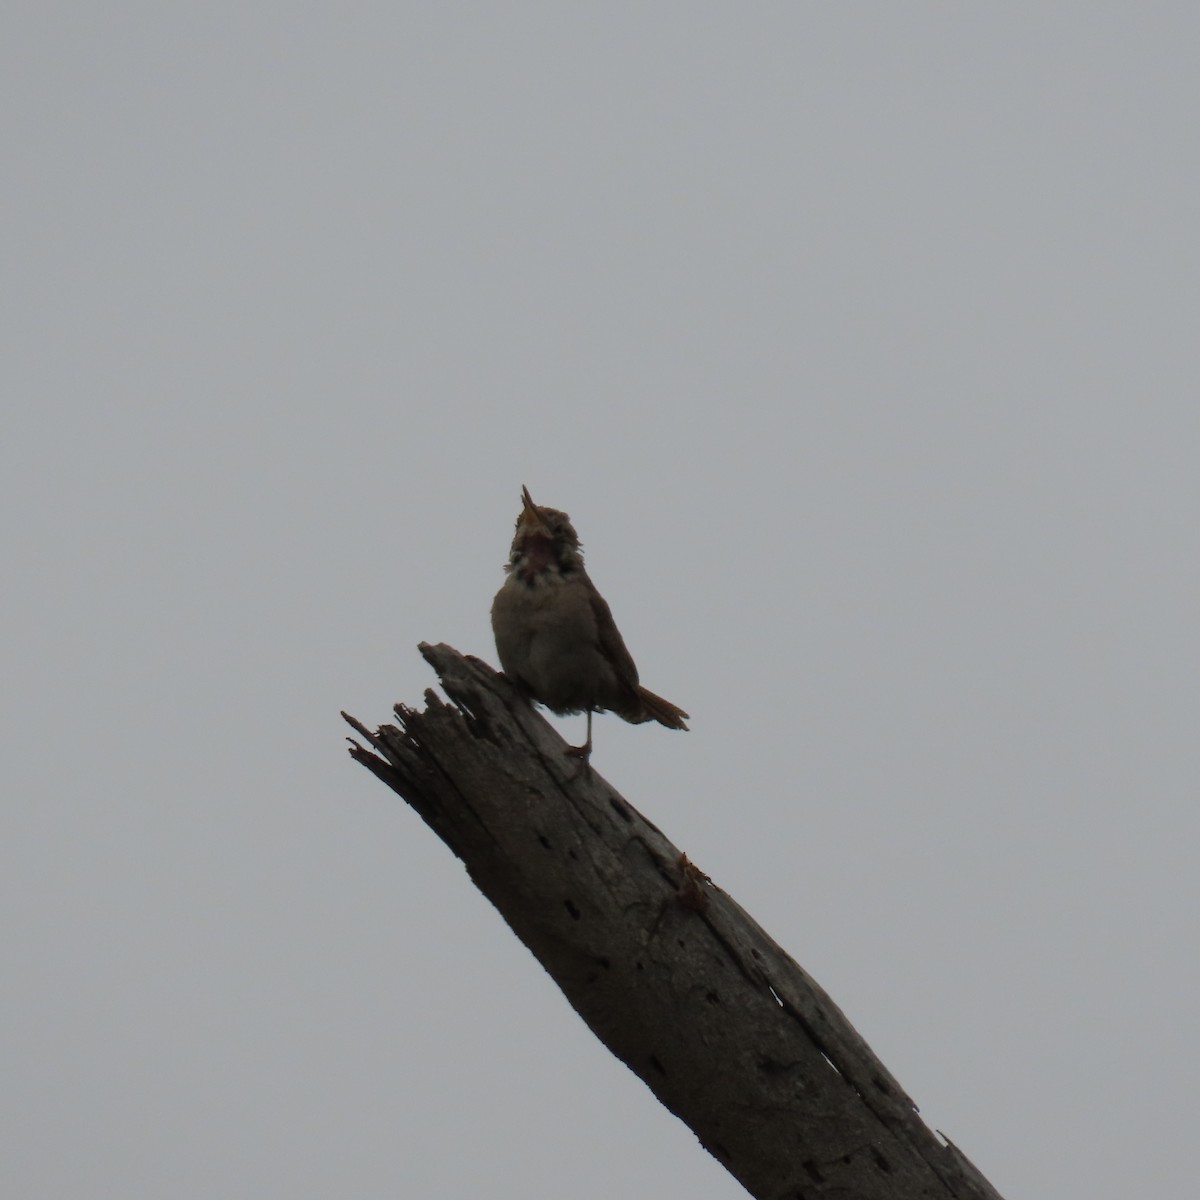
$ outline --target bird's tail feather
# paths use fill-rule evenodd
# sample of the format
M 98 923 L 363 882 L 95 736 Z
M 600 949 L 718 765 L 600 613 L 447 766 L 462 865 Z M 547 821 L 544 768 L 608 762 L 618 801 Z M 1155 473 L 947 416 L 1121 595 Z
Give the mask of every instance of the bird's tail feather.
M 645 688 L 639 686 L 637 690 L 646 715 L 643 719 L 652 719 L 669 728 L 683 730 L 688 728 L 684 719 L 690 715 L 675 705 Z

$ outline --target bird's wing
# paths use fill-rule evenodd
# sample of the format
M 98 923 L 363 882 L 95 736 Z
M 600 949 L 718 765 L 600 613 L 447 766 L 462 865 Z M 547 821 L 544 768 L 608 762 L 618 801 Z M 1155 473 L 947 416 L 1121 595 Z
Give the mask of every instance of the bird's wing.
M 608 604 L 588 579 L 588 593 L 597 630 L 597 643 L 602 656 L 610 662 L 622 684 L 627 684 L 631 695 L 636 693 L 638 682 L 637 668 L 612 617 L 611 610 Z

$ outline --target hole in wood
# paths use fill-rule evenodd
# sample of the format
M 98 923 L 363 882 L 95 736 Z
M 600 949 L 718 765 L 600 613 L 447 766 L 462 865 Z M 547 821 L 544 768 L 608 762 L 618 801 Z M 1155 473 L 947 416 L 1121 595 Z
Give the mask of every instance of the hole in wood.
M 610 798 L 610 805 L 616 813 L 628 823 L 633 823 L 633 818 L 631 813 L 624 806 L 614 799 Z

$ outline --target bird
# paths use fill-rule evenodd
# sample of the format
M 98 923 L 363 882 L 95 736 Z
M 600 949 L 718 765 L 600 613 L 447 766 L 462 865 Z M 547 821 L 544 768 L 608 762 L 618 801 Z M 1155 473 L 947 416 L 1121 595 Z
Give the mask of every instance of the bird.
M 610 608 L 585 571 L 579 538 L 566 512 L 535 504 L 524 486 L 504 582 L 493 601 L 491 616 L 496 646 L 503 671 L 522 691 L 560 716 L 587 713 L 587 737 L 583 745 L 569 747 L 566 753 L 589 763 L 592 747 L 592 713 L 609 710 L 633 724 L 655 721 L 670 729 L 686 730 L 689 713 L 640 685 L 636 666 L 615 623 Z

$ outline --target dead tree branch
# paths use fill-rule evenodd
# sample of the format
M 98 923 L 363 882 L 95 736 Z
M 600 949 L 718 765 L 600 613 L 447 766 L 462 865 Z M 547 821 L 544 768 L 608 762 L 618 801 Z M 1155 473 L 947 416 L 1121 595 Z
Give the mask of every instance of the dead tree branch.
M 754 1196 L 765 1200 L 811 1200 L 825 1195 L 867 1200 L 1000 1200 L 999 1195 L 954 1146 L 939 1139 L 918 1116 L 915 1106 L 826 993 L 734 901 L 690 863 L 669 840 L 596 774 L 578 773 L 559 736 L 504 679 L 485 664 L 442 644 L 419 648 L 438 674 L 450 705 L 427 690 L 425 712 L 397 705 L 398 726 L 384 725 L 376 734 L 346 715 L 367 745 L 352 742 L 352 756 L 405 799 L 465 865 L 471 878 L 542 964 L 586 1023 Z

